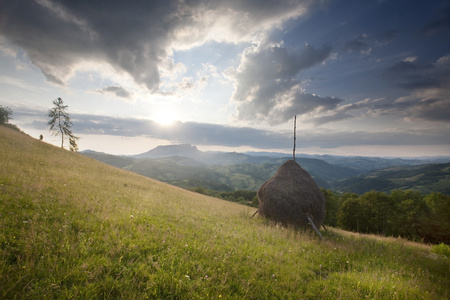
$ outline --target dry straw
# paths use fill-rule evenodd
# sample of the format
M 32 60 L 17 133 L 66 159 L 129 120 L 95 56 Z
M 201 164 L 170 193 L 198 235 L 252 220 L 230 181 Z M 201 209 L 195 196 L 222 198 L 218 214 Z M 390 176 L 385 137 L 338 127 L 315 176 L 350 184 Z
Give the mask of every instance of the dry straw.
M 326 212 L 325 207 L 325 198 L 319 187 L 309 173 L 293 160 L 289 160 L 280 166 L 276 174 L 262 185 L 258 191 L 259 207 L 259 215 L 281 223 L 286 226 L 301 227 L 310 227 L 308 217 L 312 220 L 316 227 L 320 228 L 324 221 Z

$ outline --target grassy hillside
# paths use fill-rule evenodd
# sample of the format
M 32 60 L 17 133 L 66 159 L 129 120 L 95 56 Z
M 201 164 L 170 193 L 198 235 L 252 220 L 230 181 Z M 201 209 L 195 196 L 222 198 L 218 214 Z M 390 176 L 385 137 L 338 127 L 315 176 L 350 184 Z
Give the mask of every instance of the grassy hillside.
M 379 191 L 386 192 L 390 192 L 397 189 L 408 190 L 416 190 L 422 193 L 440 192 L 445 194 L 450 195 L 450 163 L 444 163 L 442 164 L 431 164 L 415 166 L 400 166 L 387 168 L 370 172 L 363 175 L 342 180 L 335 183 L 334 188 L 341 191 L 349 191 L 362 194 L 373 189 Z
M 257 218 L 250 217 L 254 210 L 237 204 L 193 193 L 100 163 L 90 158 L 54 147 L 0 125 L 0 299 L 24 298 L 29 299 L 57 298 L 92 299 L 198 299 L 202 298 L 247 299 L 448 299 L 450 291 L 449 258 L 432 253 L 429 246 L 411 243 L 403 240 L 360 235 L 331 229 L 321 241 L 311 234 L 278 227 Z

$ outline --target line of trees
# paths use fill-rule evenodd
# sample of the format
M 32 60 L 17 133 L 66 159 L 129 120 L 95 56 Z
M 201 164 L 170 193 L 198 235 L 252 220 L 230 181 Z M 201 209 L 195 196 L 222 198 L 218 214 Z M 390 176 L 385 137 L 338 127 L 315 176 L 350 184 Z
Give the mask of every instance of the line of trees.
M 411 240 L 435 243 L 443 242 L 450 245 L 450 196 L 439 193 L 433 193 L 424 195 L 416 191 L 408 190 L 395 190 L 389 195 L 382 192 L 374 191 L 367 192 L 360 196 L 354 193 L 337 194 L 329 190 L 322 189 L 326 199 L 327 207 L 327 216 L 325 224 L 347 230 L 362 233 L 369 233 L 406 238 Z
M 406 238 L 410 240 L 431 243 L 443 243 L 450 244 L 450 196 L 439 193 L 433 193 L 425 195 L 413 190 L 396 190 L 389 194 L 376 191 L 371 191 L 360 195 L 353 193 L 338 194 L 330 190 L 321 189 L 326 199 L 327 212 L 325 225 L 360 233 L 367 233 Z M 256 191 L 240 190 L 229 192 L 220 192 L 200 187 L 196 187 L 189 190 L 206 195 L 258 208 L 258 202 Z

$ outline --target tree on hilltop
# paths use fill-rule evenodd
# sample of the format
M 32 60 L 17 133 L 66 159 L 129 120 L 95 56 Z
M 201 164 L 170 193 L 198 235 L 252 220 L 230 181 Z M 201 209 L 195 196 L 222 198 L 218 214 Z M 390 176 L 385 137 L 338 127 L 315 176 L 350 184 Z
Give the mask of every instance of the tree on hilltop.
M 11 120 L 12 111 L 9 107 L 0 105 L 0 124 L 5 124 L 9 123 L 10 118 Z
M 76 152 L 78 149 L 77 141 L 79 137 L 74 136 L 71 130 L 72 124 L 70 117 L 67 111 L 68 106 L 64 104 L 63 100 L 60 98 L 58 98 L 53 101 L 54 107 L 48 112 L 48 116 L 51 120 L 47 123 L 50 125 L 50 130 L 54 130 L 53 131 L 52 135 L 61 136 L 61 148 L 65 147 L 64 146 L 64 141 L 68 136 L 70 146 L 70 150 Z

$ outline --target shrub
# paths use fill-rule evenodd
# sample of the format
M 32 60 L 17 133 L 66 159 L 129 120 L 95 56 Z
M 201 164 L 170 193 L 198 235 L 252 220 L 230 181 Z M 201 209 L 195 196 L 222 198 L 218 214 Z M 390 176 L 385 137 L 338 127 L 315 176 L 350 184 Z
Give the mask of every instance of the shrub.
M 443 255 L 449 258 L 450 258 L 450 246 L 443 243 L 440 243 L 440 244 L 432 246 L 432 252 L 436 253 L 437 254 Z

